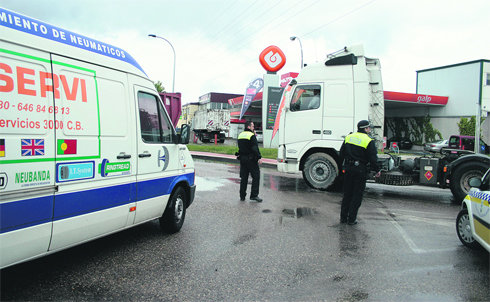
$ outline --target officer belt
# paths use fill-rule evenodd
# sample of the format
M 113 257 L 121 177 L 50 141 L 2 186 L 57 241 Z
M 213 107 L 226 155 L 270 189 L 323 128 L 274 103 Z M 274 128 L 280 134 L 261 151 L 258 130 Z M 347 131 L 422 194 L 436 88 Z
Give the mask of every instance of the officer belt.
M 358 160 L 354 160 L 346 159 L 345 162 L 345 164 L 355 166 L 365 165 L 365 164 Z

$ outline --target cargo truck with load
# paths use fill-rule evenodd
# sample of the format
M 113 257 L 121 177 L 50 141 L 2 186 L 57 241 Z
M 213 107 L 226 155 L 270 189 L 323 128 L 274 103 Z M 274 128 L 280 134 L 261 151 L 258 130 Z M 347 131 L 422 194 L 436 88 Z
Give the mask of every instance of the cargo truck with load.
M 342 183 L 342 163 L 339 157 L 339 151 L 346 135 L 356 130 L 357 121 L 368 119 L 372 125 L 372 136 L 380 150 L 383 140 L 384 114 L 384 101 L 380 62 L 376 59 L 365 57 L 362 46 L 344 47 L 338 52 L 328 55 L 326 62 L 308 65 L 302 69 L 297 78 L 292 80 L 286 88 L 282 98 L 277 120 L 279 141 L 277 162 L 279 172 L 293 173 L 302 172 L 304 179 L 311 187 L 322 190 L 340 188 Z M 375 179 L 380 183 L 398 185 L 422 184 L 450 188 L 457 202 L 461 201 L 470 189 L 469 180 L 483 175 L 490 164 L 490 157 L 462 150 L 445 149 L 440 156 L 421 156 L 402 161 L 398 155 L 380 156 L 381 176 Z M 320 102 L 315 101 L 316 95 L 320 95 Z
M 216 140 L 220 143 L 224 143 L 226 137 L 226 133 L 230 131 L 230 111 L 223 109 L 206 109 L 202 110 L 197 110 L 192 121 L 192 128 L 196 135 L 201 141 L 205 143 Z

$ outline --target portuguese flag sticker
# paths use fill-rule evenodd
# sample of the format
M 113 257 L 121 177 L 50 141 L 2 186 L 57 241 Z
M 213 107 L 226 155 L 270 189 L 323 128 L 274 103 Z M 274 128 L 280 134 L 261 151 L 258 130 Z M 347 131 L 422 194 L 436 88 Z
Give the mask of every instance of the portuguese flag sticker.
M 77 140 L 63 139 L 58 139 L 57 142 L 57 155 L 76 154 L 77 152 Z

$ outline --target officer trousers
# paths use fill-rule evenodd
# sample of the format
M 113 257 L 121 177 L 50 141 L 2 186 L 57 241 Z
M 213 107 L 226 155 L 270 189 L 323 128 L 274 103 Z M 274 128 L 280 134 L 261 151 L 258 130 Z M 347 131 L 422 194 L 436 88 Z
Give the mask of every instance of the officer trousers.
M 367 173 L 366 166 L 362 164 L 357 166 L 353 165 L 347 165 L 345 168 L 344 182 L 343 187 L 343 191 L 344 195 L 342 201 L 340 218 L 342 222 L 354 222 L 357 218 L 357 214 L 362 202 L 363 194 L 366 185 Z
M 253 198 L 258 196 L 259 192 L 260 171 L 258 161 L 254 159 L 245 158 L 240 160 L 240 179 L 241 177 L 240 186 L 240 198 L 243 199 L 246 197 L 246 193 L 249 173 L 252 177 L 251 193 L 250 197 Z

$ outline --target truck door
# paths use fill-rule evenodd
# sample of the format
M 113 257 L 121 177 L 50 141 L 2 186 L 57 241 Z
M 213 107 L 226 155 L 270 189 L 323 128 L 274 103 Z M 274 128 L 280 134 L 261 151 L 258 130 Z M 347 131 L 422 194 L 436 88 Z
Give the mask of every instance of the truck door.
M 135 223 L 161 216 L 166 206 L 169 196 L 173 187 L 173 182 L 180 172 L 179 145 L 174 143 L 175 131 L 159 97 L 154 91 L 146 86 L 134 85 L 134 93 L 136 101 L 137 111 L 137 157 L 137 200 L 138 200 L 136 212 Z
M 336 82 L 330 81 L 325 84 L 324 93 L 324 104 L 322 112 L 323 116 L 323 139 L 337 141 L 343 141 L 346 135 L 347 135 L 354 130 L 354 125 L 355 121 L 353 121 L 354 114 L 352 82 L 348 81 Z
M 284 117 L 285 130 L 283 134 L 285 144 L 298 143 L 322 139 L 322 125 L 323 121 L 322 116 L 322 101 L 323 95 L 322 88 L 322 84 L 301 84 L 296 86 L 295 90 L 289 104 L 289 109 L 287 113 Z
M 15 44 L 0 41 L 0 146 L 0 267 L 8 265 L 47 252 L 51 235 L 55 186 L 55 139 L 53 123 L 54 95 L 52 89 L 51 78 L 52 74 L 49 54 Z

